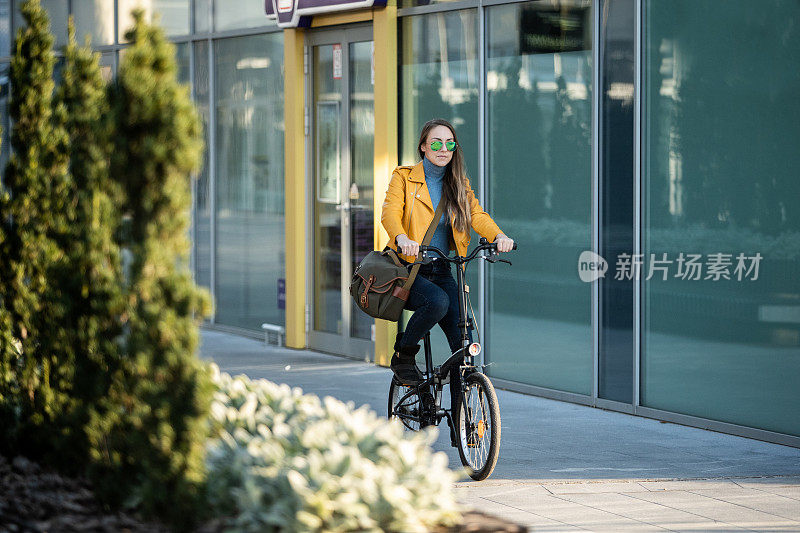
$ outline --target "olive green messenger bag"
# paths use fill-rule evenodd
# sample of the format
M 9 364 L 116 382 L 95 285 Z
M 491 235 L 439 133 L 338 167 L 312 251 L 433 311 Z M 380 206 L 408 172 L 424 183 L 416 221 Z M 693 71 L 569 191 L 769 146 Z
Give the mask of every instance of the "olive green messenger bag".
M 420 264 L 414 264 L 410 271 L 400 261 L 395 251 L 388 246 L 381 251 L 372 251 L 363 259 L 354 272 L 350 288 L 350 293 L 359 308 L 372 317 L 392 321 L 398 321 L 409 296 L 409 291 L 419 271 Z M 444 201 L 440 201 L 435 212 L 433 219 L 428 228 L 421 245 L 429 245 L 443 212 Z

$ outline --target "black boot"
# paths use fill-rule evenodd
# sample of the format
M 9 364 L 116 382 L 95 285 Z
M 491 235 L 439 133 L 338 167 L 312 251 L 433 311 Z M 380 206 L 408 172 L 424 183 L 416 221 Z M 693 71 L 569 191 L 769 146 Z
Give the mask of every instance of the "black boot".
M 390 362 L 390 368 L 398 380 L 405 385 L 415 386 L 422 382 L 424 377 L 416 365 L 415 357 L 420 348 L 420 345 L 406 346 L 400 346 L 396 343 L 395 348 L 395 352 Z

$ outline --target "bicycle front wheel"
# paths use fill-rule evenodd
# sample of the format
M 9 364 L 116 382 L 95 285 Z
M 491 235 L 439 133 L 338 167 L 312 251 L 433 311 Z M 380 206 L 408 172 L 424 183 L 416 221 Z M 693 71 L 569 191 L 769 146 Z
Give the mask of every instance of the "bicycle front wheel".
M 464 386 L 463 398 L 454 417 L 457 427 L 459 456 L 470 477 L 478 482 L 490 476 L 498 460 L 501 429 L 499 405 L 495 390 L 487 376 L 479 372 L 473 372 L 464 378 Z

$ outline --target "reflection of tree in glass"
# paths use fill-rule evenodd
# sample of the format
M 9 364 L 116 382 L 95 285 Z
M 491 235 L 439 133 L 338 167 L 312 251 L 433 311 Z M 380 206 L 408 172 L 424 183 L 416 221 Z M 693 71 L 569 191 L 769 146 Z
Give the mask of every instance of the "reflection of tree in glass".
M 693 20 L 716 20 L 715 25 L 727 31 L 715 33 L 713 40 L 692 24 L 677 24 L 667 29 L 674 41 L 672 62 L 677 66 L 674 75 L 674 150 L 682 167 L 684 187 L 684 221 L 712 227 L 750 227 L 771 235 L 800 228 L 800 214 L 789 198 L 798 198 L 797 116 L 800 112 L 797 95 L 800 84 L 800 72 L 797 68 L 800 33 L 797 22 L 800 16 L 796 2 L 776 1 L 768 9 L 760 4 L 742 4 L 735 10 L 721 10 L 716 6 L 692 3 Z M 759 35 L 759 45 L 755 46 L 752 38 L 741 37 Z M 727 62 L 719 58 L 733 58 Z
M 440 90 L 442 83 L 440 68 L 438 63 L 430 63 L 416 66 L 415 71 L 415 81 L 417 94 L 415 98 L 416 110 L 416 127 L 414 133 L 410 136 L 416 141 L 419 130 L 426 121 L 436 117 L 447 118 L 452 117 L 452 110 L 450 105 L 442 100 Z M 416 149 L 414 152 L 416 157 Z
M 547 215 L 545 183 L 549 176 L 545 165 L 543 120 L 538 102 L 540 95 L 535 82 L 530 90 L 520 87 L 521 58 L 517 56 L 492 61 L 491 68 L 500 77 L 510 81 L 505 88 L 498 88 L 489 92 L 489 171 L 488 182 L 493 185 L 492 195 L 493 209 L 499 208 L 506 215 L 516 211 L 513 207 L 518 206 L 521 197 L 526 198 L 525 218 L 536 219 Z
M 555 109 L 549 140 L 549 175 L 553 191 L 553 213 L 557 216 L 578 221 L 586 219 L 588 215 L 587 207 L 590 194 L 591 134 L 589 116 L 590 111 L 588 101 L 571 100 L 568 93 L 566 78 L 562 75 L 556 78 Z

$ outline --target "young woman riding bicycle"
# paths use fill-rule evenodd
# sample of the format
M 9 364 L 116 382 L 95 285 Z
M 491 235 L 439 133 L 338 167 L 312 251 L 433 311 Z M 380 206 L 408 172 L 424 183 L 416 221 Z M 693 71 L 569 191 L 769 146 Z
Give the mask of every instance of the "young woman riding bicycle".
M 461 147 L 458 143 L 454 127 L 442 118 L 426 122 L 421 131 L 417 151 L 422 161 L 414 166 L 399 166 L 393 172 L 382 208 L 382 223 L 389 236 L 389 245 L 396 250 L 403 264 L 414 262 L 425 233 L 431 222 L 439 202 L 445 202 L 444 213 L 437 226 L 430 245 L 446 251 L 455 249 L 458 255 L 465 256 L 470 239 L 470 226 L 482 237 L 497 243 L 497 251 L 508 252 L 512 250 L 514 241 L 506 236 L 479 204 L 472 190 L 467 176 Z M 405 308 L 414 311 L 403 332 L 398 334 L 390 367 L 399 381 L 405 384 L 414 385 L 422 381 L 423 377 L 415 362 L 415 357 L 420 348 L 419 341 L 437 322 L 445 333 L 452 353 L 462 348 L 458 325 L 459 317 L 457 286 L 447 261 L 434 259 L 431 263 L 422 265 L 412 286 Z M 460 380 L 458 365 L 453 365 L 450 375 L 451 405 L 457 405 Z

